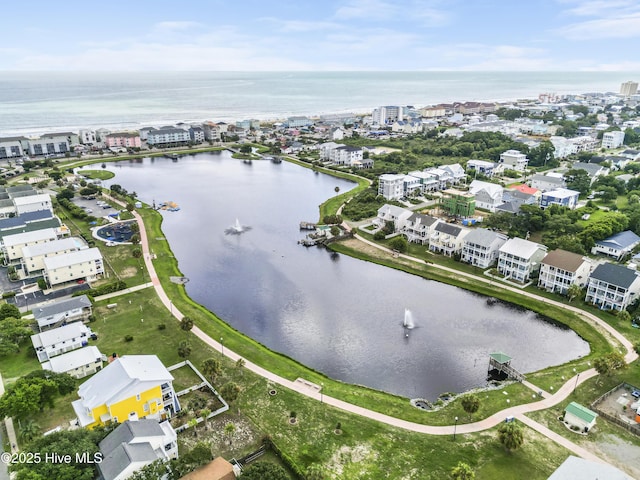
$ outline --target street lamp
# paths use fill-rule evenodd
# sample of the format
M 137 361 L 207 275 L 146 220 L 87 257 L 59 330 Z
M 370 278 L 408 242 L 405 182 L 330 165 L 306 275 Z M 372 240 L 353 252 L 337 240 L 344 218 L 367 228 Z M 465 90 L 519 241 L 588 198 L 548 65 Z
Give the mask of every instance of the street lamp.
M 323 402 L 323 393 L 324 383 L 321 383 L 320 394 L 320 400 L 322 404 Z
M 455 420 L 454 429 L 453 438 L 454 442 L 456 439 L 456 433 L 458 418 L 456 415 Z
M 576 376 L 576 381 L 574 387 L 574 393 L 577 387 L 580 373 L 580 372 L 578 372 Z M 574 373 L 576 371 L 575 367 L 574 369 Z
M 221 349 L 221 356 L 225 357 L 224 356 L 224 348 L 223 337 L 220 337 Z

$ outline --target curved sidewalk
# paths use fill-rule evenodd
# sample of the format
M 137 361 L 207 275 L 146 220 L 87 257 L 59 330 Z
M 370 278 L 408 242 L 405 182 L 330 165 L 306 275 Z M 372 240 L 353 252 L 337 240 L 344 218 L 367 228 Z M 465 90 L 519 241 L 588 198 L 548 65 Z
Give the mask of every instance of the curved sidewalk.
M 298 382 L 291 381 L 245 359 L 246 368 L 274 383 L 290 389 L 298 393 L 354 414 L 360 415 L 389 425 L 420 433 L 435 435 L 451 435 L 455 432 L 460 434 L 478 432 L 494 427 L 504 421 L 507 416 L 514 416 L 541 432 L 547 428 L 527 418 L 523 414 L 553 407 L 568 397 L 577 386 L 598 374 L 594 368 L 584 371 L 571 378 L 551 396 L 535 402 L 514 406 L 500 411 L 478 422 L 457 425 L 435 426 L 420 424 L 396 418 L 336 399 Z M 147 235 L 141 215 L 134 211 L 133 213 L 140 227 L 141 244 L 143 251 L 143 257 L 155 290 L 164 305 L 177 320 L 183 319 L 183 315 L 167 296 L 159 280 L 152 261 Z M 595 323 L 601 325 L 626 347 L 628 351 L 625 358 L 628 362 L 635 360 L 637 356 L 628 340 L 600 319 L 575 307 L 569 307 L 561 303 L 514 289 L 518 292 L 551 304 L 566 308 L 586 316 Z M 235 362 L 242 357 L 212 338 L 195 325 L 191 331 L 199 338 L 214 349 L 219 351 Z M 597 457 L 566 439 L 555 434 L 555 438 L 548 436 L 580 456 L 601 461 Z M 481 281 L 490 282 L 484 279 L 452 269 L 435 265 L 429 265 Z M 392 251 L 361 238 L 364 242 L 392 253 Z M 426 262 L 403 254 L 402 257 L 421 263 Z M 509 289 L 513 287 L 503 287 Z

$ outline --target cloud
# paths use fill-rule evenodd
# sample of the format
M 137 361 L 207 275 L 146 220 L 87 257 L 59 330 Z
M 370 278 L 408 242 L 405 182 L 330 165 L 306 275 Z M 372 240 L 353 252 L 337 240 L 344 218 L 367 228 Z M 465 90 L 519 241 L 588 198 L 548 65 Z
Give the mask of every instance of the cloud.
M 337 9 L 334 15 L 334 18 L 341 21 L 348 20 L 367 20 L 389 22 L 387 21 L 399 20 L 421 24 L 427 26 L 440 26 L 448 23 L 450 17 L 449 12 L 437 7 L 442 4 L 441 0 L 415 0 L 403 3 L 399 2 L 391 2 L 383 0 L 349 0 L 345 5 Z
M 153 28 L 157 31 L 164 32 L 174 32 L 179 31 L 190 30 L 198 28 L 203 26 L 201 23 L 192 21 L 163 21 L 155 24 Z
M 606 16 L 621 9 L 632 9 L 637 6 L 637 2 L 634 0 L 592 0 L 584 1 L 567 0 L 559 2 L 565 4 L 576 4 L 576 6 L 562 12 L 565 14 L 579 16 L 594 16 L 598 17 L 602 16 Z
M 335 13 L 335 18 L 342 20 L 363 19 L 368 19 L 381 20 L 388 19 L 396 15 L 398 10 L 398 6 L 383 0 L 349 0 L 346 5 L 339 8 Z
M 335 22 L 321 21 L 288 20 L 271 17 L 267 17 L 259 20 L 269 22 L 273 24 L 277 30 L 284 33 L 297 32 L 295 33 L 334 30 L 346 28 L 344 26 Z
M 613 38 L 629 38 L 640 37 L 640 12 L 630 14 L 621 14 L 611 17 L 598 19 L 567 25 L 556 30 L 556 33 L 570 40 L 583 40 Z

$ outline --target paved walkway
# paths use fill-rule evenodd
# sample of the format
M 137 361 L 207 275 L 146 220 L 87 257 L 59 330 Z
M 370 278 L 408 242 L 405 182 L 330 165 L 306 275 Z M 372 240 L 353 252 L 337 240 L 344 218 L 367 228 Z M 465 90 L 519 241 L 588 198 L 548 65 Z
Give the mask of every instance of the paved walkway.
M 109 299 L 144 289 L 149 288 L 155 285 L 151 282 L 146 282 L 148 283 L 141 284 L 128 288 L 111 293 L 95 297 L 94 300 L 99 301 Z
M 550 408 L 565 400 L 577 386 L 598 374 L 593 368 L 579 373 L 570 379 L 552 395 L 547 393 L 542 400 L 505 409 L 477 422 L 452 426 L 434 426 L 419 424 L 400 419 L 351 404 L 307 387 L 299 382 L 291 381 L 273 373 L 245 359 L 246 368 L 274 383 L 290 389 L 302 395 L 321 401 L 337 408 L 393 426 L 420 433 L 435 435 L 452 435 L 455 431 L 459 434 L 478 432 L 494 427 L 504 421 L 507 416 L 514 416 L 549 438 L 582 457 L 602 461 L 592 454 L 565 438 L 552 432 L 545 427 L 526 417 L 526 413 Z M 165 307 L 179 320 L 183 318 L 183 314 L 175 307 L 167 296 L 158 278 L 150 255 L 148 239 L 141 216 L 135 210 L 133 213 L 139 225 L 143 256 L 154 288 Z M 576 308 L 542 297 L 517 290 L 519 294 L 526 295 L 544 302 L 566 308 L 582 315 L 595 324 L 599 325 L 625 346 L 627 352 L 625 359 L 630 362 L 636 359 L 637 355 L 628 340 L 607 324 L 595 316 Z M 242 357 L 209 336 L 195 325 L 191 331 L 204 342 L 234 361 Z M 479 281 L 492 282 L 460 271 L 436 265 L 430 265 L 434 268 L 438 268 Z M 391 253 L 391 251 L 356 235 L 360 240 Z M 426 262 L 406 255 L 400 257 L 422 263 Z M 498 285 L 508 290 L 516 290 L 511 287 Z
M 11 446 L 11 453 L 16 453 L 18 450 L 18 446 L 17 439 L 13 422 L 13 419 L 10 417 L 5 417 L 5 425 L 8 439 L 7 439 Z M 0 397 L 5 394 L 4 382 L 0 374 Z M 0 449 L 2 448 L 0 445 Z

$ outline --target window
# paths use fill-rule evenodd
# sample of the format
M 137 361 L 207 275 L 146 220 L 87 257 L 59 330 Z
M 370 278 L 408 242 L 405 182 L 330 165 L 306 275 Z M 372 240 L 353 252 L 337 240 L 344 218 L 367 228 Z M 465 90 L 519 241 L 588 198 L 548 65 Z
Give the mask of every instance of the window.
M 141 397 L 140 398 L 140 394 L 137 394 L 136 396 L 136 400 L 139 401 L 140 401 Z

